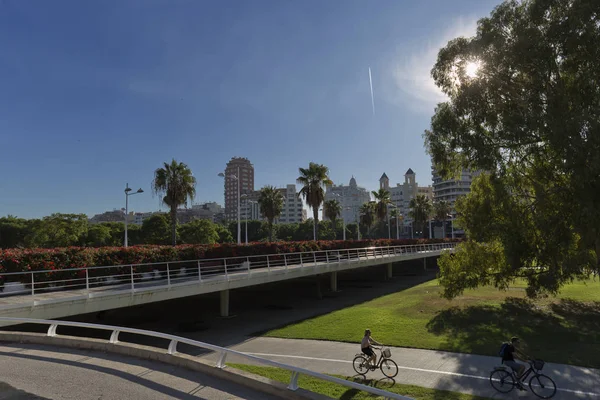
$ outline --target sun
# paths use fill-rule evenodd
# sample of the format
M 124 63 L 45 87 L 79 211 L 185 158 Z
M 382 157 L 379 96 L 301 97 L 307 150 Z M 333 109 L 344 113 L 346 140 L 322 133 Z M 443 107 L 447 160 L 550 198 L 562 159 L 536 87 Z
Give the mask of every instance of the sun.
M 480 67 L 480 63 L 478 62 L 468 62 L 466 65 L 465 70 L 466 76 L 470 78 L 475 78 L 478 74 Z

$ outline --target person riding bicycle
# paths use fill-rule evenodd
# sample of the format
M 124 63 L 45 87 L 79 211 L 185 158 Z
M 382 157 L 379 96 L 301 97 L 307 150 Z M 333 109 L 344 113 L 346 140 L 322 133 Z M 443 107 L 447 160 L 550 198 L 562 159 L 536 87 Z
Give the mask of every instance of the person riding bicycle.
M 511 337 L 510 343 L 506 343 L 503 347 L 502 358 L 502 363 L 507 366 L 511 368 L 516 374 L 519 384 L 520 382 L 519 389 L 526 390 L 523 385 L 521 378 L 526 369 L 525 365 L 516 361 L 515 358 L 525 362 L 528 358 L 521 352 L 518 349 L 521 340 L 517 337 Z
M 364 336 L 361 342 L 361 349 L 362 353 L 363 353 L 369 357 L 368 359 L 371 365 L 371 367 L 375 367 L 377 365 L 376 360 L 377 362 L 377 356 L 371 347 L 372 344 L 379 345 L 381 346 L 381 343 L 377 342 L 371 335 L 371 330 L 366 328 Z

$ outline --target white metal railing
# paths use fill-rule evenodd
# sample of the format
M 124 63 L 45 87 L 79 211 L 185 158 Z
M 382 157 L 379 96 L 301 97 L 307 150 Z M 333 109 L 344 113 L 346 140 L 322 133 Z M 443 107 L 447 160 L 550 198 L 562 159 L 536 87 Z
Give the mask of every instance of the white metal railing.
M 263 271 L 268 274 L 285 273 L 298 268 L 312 268 L 323 265 L 349 263 L 367 260 L 397 257 L 419 253 L 423 254 L 454 249 L 456 242 L 445 243 L 375 247 L 314 251 L 220 258 L 119 265 L 30 271 L 0 274 L 5 281 L 0 297 L 10 295 L 34 295 L 48 292 L 81 290 L 90 297 L 125 291 L 135 292 L 185 284 L 194 284 L 224 280 L 248 279 L 252 273 Z
M 413 399 L 383 390 L 338 378 L 306 369 L 292 366 L 241 352 L 218 346 L 182 337 L 164 333 L 131 328 L 69 321 L 46 320 L 23 318 L 0 317 L 0 321 L 49 325 L 47 336 L 52 337 L 58 336 L 57 330 L 58 326 L 67 326 L 102 330 L 111 332 L 109 343 L 118 343 L 121 332 L 170 340 L 167 350 L 167 354 L 176 355 L 178 342 L 196 347 L 213 351 L 219 354 L 216 368 L 224 368 L 227 355 L 234 355 L 262 364 L 287 370 L 292 373 L 288 389 L 294 391 L 298 389 L 298 379 L 301 374 L 366 392 L 389 399 L 409 400 Z

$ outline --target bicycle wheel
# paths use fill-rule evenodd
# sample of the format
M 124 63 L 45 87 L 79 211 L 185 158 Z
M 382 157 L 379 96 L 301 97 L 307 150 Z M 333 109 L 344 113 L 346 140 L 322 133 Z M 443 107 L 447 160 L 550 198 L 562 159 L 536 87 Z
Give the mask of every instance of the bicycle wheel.
M 353 367 L 356 372 L 361 375 L 365 375 L 368 370 L 369 370 L 368 365 L 368 361 L 365 357 L 361 356 L 356 356 L 353 361 Z
M 505 370 L 494 370 L 490 375 L 490 383 L 493 388 L 499 392 L 504 393 L 508 393 L 514 388 L 515 384 L 514 379 L 511 373 Z
M 399 370 L 397 365 L 393 360 L 389 359 L 386 359 L 381 362 L 380 367 L 381 370 L 384 375 L 389 378 L 393 378 L 397 375 Z
M 554 381 L 549 377 L 543 374 L 535 374 L 529 381 L 529 386 L 532 392 L 538 397 L 544 399 L 550 399 L 555 395 L 557 390 Z

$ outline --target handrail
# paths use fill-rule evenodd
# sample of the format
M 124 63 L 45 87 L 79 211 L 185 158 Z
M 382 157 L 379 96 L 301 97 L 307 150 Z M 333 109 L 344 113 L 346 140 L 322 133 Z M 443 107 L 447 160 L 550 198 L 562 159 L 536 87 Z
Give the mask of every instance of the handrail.
M 456 242 L 441 243 L 340 249 L 244 256 L 238 256 L 222 258 L 169 261 L 149 263 L 58 269 L 51 269 L 6 273 L 0 273 L 2 277 L 18 275 L 23 288 L 11 289 L 11 295 L 26 294 L 33 296 L 42 291 L 54 290 L 65 291 L 86 288 L 88 295 L 91 289 L 101 286 L 104 293 L 108 293 L 111 286 L 120 286 L 127 285 L 132 292 L 149 286 L 140 282 L 159 279 L 167 281 L 167 287 L 184 283 L 198 282 L 220 276 L 230 281 L 231 275 L 245 272 L 249 274 L 264 269 L 270 274 L 279 267 L 286 273 L 296 267 L 303 268 L 310 264 L 311 266 L 348 263 L 365 260 L 401 256 L 405 254 L 426 253 L 430 251 L 439 251 L 455 248 Z M 99 270 L 108 272 L 99 274 L 93 271 Z M 152 270 L 152 265 L 163 270 Z M 115 268 L 120 269 L 115 273 L 111 273 Z M 62 273 L 69 273 L 61 277 L 57 276 Z M 40 278 L 40 274 L 48 274 Z M 149 267 L 144 271 L 144 267 Z
M 253 361 L 262 364 L 287 370 L 293 372 L 287 389 L 294 391 L 298 389 L 298 379 L 301 374 L 366 392 L 389 399 L 402 400 L 414 400 L 414 399 L 369 386 L 331 376 L 306 369 L 285 364 L 234 350 L 186 338 L 174 335 L 146 330 L 115 326 L 71 321 L 45 320 L 26 318 L 0 317 L 0 321 L 49 325 L 46 336 L 51 337 L 59 336 L 56 331 L 59 326 L 68 326 L 101 330 L 112 331 L 109 342 L 114 344 L 118 343 L 118 336 L 122 332 L 170 340 L 167 353 L 175 356 L 178 342 L 220 353 L 216 368 L 224 369 L 226 356 L 230 354 L 242 357 Z
M 375 251 L 378 249 L 385 249 L 422 248 L 422 246 L 442 246 L 442 248 L 454 248 L 457 242 L 449 242 L 447 243 L 436 243 L 408 245 L 369 247 L 359 248 L 346 248 L 323 250 L 311 250 L 303 252 L 281 253 L 274 253 L 259 255 L 244 255 L 228 257 L 204 259 L 179 260 L 171 261 L 164 261 L 148 263 L 123 264 L 100 266 L 93 266 L 78 268 L 44 269 L 28 271 L 14 272 L 0 272 L 0 276 L 27 274 L 50 273 L 55 273 L 69 271 L 77 271 L 99 269 L 146 266 L 170 264 L 190 263 L 199 262 L 210 262 L 224 260 L 247 258 L 278 257 L 293 255 L 320 253 L 336 252 L 352 250 L 352 251 L 369 250 Z

